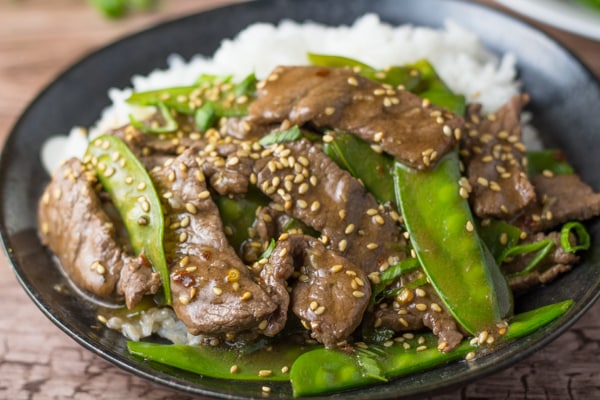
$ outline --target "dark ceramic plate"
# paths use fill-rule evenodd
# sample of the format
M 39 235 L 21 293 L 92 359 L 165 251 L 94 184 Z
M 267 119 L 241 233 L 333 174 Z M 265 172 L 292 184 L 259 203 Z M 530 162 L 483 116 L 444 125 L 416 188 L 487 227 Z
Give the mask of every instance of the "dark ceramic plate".
M 548 37 L 524 23 L 490 9 L 469 3 L 446 0 L 283 0 L 245 3 L 186 17 L 126 38 L 87 57 L 69 69 L 39 95 L 18 121 L 8 139 L 1 157 L 0 182 L 1 233 L 6 251 L 21 284 L 40 309 L 58 326 L 82 345 L 122 368 L 156 382 L 192 393 L 224 398 L 259 397 L 261 384 L 204 378 L 165 366 L 145 362 L 128 354 L 123 337 L 96 324 L 94 307 L 70 291 L 57 292 L 56 287 L 68 287 L 49 254 L 41 245 L 36 234 L 36 203 L 49 178 L 39 162 L 40 146 L 49 135 L 67 131 L 74 125 L 88 126 L 96 120 L 109 101 L 106 94 L 109 87 L 126 87 L 131 76 L 137 73 L 145 74 L 158 67 L 164 67 L 167 56 L 174 52 L 189 57 L 195 53 L 212 54 L 223 38 L 229 37 L 255 21 L 277 22 L 285 17 L 301 21 L 309 19 L 329 24 L 349 23 L 366 12 L 377 12 L 385 21 L 395 24 L 409 23 L 440 27 L 448 17 L 477 33 L 491 50 L 499 53 L 510 51 L 517 55 L 519 76 L 533 100 L 531 104 L 535 124 L 549 146 L 560 146 L 586 181 L 600 190 L 600 158 L 594 153 L 600 146 L 600 87 L 589 71 L 570 53 Z M 519 302 L 519 311 L 570 298 L 575 299 L 575 306 L 561 319 L 533 334 L 473 363 L 458 362 L 424 373 L 400 379 L 384 384 L 332 396 L 347 399 L 379 399 L 418 395 L 459 385 L 506 367 L 532 353 L 565 331 L 600 295 L 600 223 L 589 224 L 594 244 L 578 268 L 549 286 L 538 290 Z M 274 385 L 270 398 L 291 398 L 291 388 L 285 384 Z

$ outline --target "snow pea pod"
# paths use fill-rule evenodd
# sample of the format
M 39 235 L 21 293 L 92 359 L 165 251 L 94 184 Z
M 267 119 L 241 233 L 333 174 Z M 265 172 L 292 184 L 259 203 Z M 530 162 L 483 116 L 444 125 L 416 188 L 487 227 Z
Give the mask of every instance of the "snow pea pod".
M 376 152 L 372 149 L 370 144 L 355 136 L 341 131 L 335 131 L 332 135 L 333 141 L 323 143 L 323 151 L 342 168 L 346 170 L 355 177 L 360 179 L 370 193 L 372 193 L 377 200 L 382 203 L 388 202 L 395 203 L 395 192 L 393 178 L 393 173 L 394 163 L 393 158 L 386 154 Z
M 289 369 L 293 362 L 304 352 L 315 349 L 316 345 L 299 346 L 291 341 L 287 343 L 280 342 L 257 349 L 250 350 L 208 346 L 197 346 L 178 344 L 163 344 L 148 342 L 140 342 L 128 341 L 127 348 L 130 353 L 144 358 L 191 372 L 210 377 L 217 378 L 243 380 L 276 381 L 289 381 Z
M 134 252 L 148 259 L 154 268 L 160 274 L 166 304 L 171 304 L 171 297 L 169 273 L 165 257 L 163 244 L 164 230 L 164 219 L 161 203 L 152 181 L 145 168 L 124 142 L 115 135 L 103 135 L 91 141 L 88 147 L 85 158 L 94 168 L 103 187 L 109 194 L 123 221 L 129 235 L 130 242 Z
M 199 84 L 188 86 L 181 86 L 134 93 L 127 99 L 127 103 L 145 106 L 157 106 L 162 102 L 170 109 L 183 114 L 192 115 L 201 107 L 209 101 L 212 105 L 215 117 L 239 117 L 247 115 L 249 104 L 254 95 L 256 87 L 256 78 L 254 74 L 250 74 L 236 85 L 225 81 L 227 80 L 210 79 L 204 80 Z
M 360 75 L 377 82 L 390 85 L 394 87 L 402 86 L 407 90 L 412 91 L 420 84 L 420 76 L 418 71 L 409 67 L 401 66 L 392 66 L 383 70 L 376 69 L 366 64 L 351 58 L 341 56 L 311 53 L 307 53 L 307 57 L 312 65 L 335 68 L 340 68 L 347 67 L 351 68 Z
M 542 174 L 546 171 L 550 171 L 552 173 L 557 175 L 562 174 L 568 175 L 574 173 L 574 169 L 572 167 L 566 160 L 564 155 L 560 150 L 550 149 L 543 149 L 545 150 L 529 151 L 526 153 L 527 165 L 527 173 L 529 177 L 531 177 Z
M 459 195 L 459 180 L 461 176 L 457 151 L 452 151 L 444 156 L 433 169 L 419 172 L 396 161 L 394 177 L 398 208 L 403 216 L 406 227 L 410 235 L 412 245 L 425 272 L 440 298 L 460 325 L 472 335 L 485 330 L 492 329 L 512 312 L 512 295 L 509 287 L 498 266 L 487 248 L 480 239 L 474 225 L 475 222 L 467 201 Z
M 455 361 L 463 359 L 478 349 L 477 345 L 465 340 L 456 348 L 449 352 L 442 352 L 437 349 L 437 338 L 431 334 L 423 334 L 413 339 L 395 343 L 390 347 L 376 346 L 369 346 L 368 350 L 354 353 L 345 353 L 335 350 L 318 349 L 302 354 L 292 366 L 290 375 L 294 396 L 300 396 L 330 393 L 336 391 L 356 388 L 375 383 L 383 378 L 392 379 L 428 370 Z M 514 316 L 504 335 L 498 337 L 497 343 L 502 343 L 521 338 L 534 332 L 563 315 L 573 304 L 572 299 L 545 306 Z M 363 365 L 371 365 L 375 363 L 379 365 L 379 375 L 367 374 Z M 319 368 L 326 364 L 329 368 Z

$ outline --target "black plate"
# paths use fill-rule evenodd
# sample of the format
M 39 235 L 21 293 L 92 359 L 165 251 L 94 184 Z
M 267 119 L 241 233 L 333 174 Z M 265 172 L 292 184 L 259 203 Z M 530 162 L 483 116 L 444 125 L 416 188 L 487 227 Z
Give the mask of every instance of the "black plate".
M 408 23 L 440 27 L 448 17 L 479 35 L 484 43 L 494 52 L 512 52 L 517 56 L 519 76 L 533 100 L 531 104 L 535 123 L 548 145 L 561 147 L 584 179 L 596 188 L 600 189 L 600 158 L 594 153 L 600 146 L 600 87 L 591 73 L 570 53 L 548 37 L 524 23 L 490 9 L 469 3 L 447 0 L 284 0 L 252 2 L 209 11 L 164 24 L 121 40 L 87 57 L 69 69 L 39 95 L 17 122 L 6 143 L 2 154 L 0 174 L 1 232 L 4 245 L 17 277 L 31 298 L 50 319 L 79 343 L 120 367 L 156 382 L 192 393 L 224 398 L 259 397 L 261 384 L 204 378 L 164 366 L 143 362 L 127 353 L 123 337 L 96 324 L 94 307 L 70 291 L 59 293 L 54 288 L 64 284 L 64 279 L 40 243 L 36 234 L 36 208 L 38 199 L 48 179 L 39 160 L 40 146 L 49 135 L 67 131 L 74 125 L 88 126 L 95 121 L 109 101 L 106 94 L 109 87 L 127 87 L 131 76 L 137 73 L 145 74 L 158 67 L 165 67 L 167 55 L 176 52 L 187 58 L 196 53 L 211 55 L 222 41 L 255 21 L 276 22 L 285 17 L 300 21 L 309 19 L 328 24 L 350 23 L 365 12 L 377 12 L 384 21 L 396 24 Z M 519 303 L 519 309 L 523 310 L 569 298 L 575 299 L 575 305 L 563 318 L 533 334 L 473 363 L 458 362 L 424 373 L 396 380 L 389 383 L 333 396 L 346 399 L 380 399 L 416 395 L 447 388 L 490 374 L 527 356 L 561 334 L 585 312 L 600 294 L 600 223 L 589 224 L 593 238 L 593 247 L 579 267 L 550 286 L 536 291 Z M 270 398 L 291 398 L 289 384 L 274 385 Z

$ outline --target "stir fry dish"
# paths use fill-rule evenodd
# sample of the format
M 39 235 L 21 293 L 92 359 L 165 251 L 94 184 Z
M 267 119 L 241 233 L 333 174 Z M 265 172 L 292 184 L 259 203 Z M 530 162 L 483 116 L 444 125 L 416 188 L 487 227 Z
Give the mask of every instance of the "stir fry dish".
M 201 75 L 195 85 L 132 93 L 128 103 L 156 109 L 149 119 L 130 118 L 130 124 L 91 139 L 85 157 L 66 160 L 54 174 L 39 203 L 39 233 L 74 285 L 99 301 L 99 319 L 105 323 L 110 316 L 135 320 L 155 309 L 173 314 L 192 340 L 171 345 L 147 332 L 148 341 L 129 340 L 130 353 L 214 378 L 291 382 L 295 396 L 313 395 L 374 384 L 457 360 L 471 360 L 509 341 L 531 333 L 562 315 L 573 302 L 566 301 L 516 315 L 513 308 L 522 293 L 546 284 L 575 267 L 591 240 L 582 222 L 600 214 L 600 195 L 581 180 L 559 150 L 528 151 L 522 141 L 521 115 L 529 100 L 526 94 L 517 95 L 494 113 L 483 113 L 481 107 L 450 91 L 427 60 L 380 70 L 350 58 L 309 53 L 310 66 L 278 66 L 262 81 L 251 75 L 237 82 L 230 76 Z

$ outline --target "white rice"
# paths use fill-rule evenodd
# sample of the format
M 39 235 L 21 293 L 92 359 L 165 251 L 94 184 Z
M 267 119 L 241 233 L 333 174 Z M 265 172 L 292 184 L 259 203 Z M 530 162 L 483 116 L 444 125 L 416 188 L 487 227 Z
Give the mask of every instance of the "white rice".
M 176 55 L 168 57 L 168 69 L 155 71 L 146 76 L 133 76 L 130 88 L 112 89 L 108 93 L 113 104 L 103 112 L 101 118 L 88 132 L 91 137 L 127 123 L 129 113 L 141 117 L 150 110 L 131 106 L 125 101 L 133 91 L 143 91 L 181 85 L 190 85 L 203 73 L 235 76 L 239 80 L 254 71 L 260 80 L 278 65 L 307 65 L 307 52 L 322 53 L 350 57 L 379 68 L 413 62 L 428 58 L 442 78 L 454 92 L 465 95 L 469 102 L 480 102 L 484 112 L 493 112 L 521 90 L 516 79 L 515 57 L 509 53 L 498 57 L 485 49 L 475 35 L 449 20 L 441 30 L 406 25 L 395 27 L 381 22 L 378 16 L 370 14 L 358 19 L 350 26 L 331 27 L 309 22 L 302 24 L 286 20 L 277 25 L 262 23 L 253 24 L 241 32 L 233 39 L 224 40 L 212 58 L 198 55 L 187 61 Z M 185 327 L 169 309 L 152 309 L 133 319 L 126 321 L 113 317 L 106 323 L 109 327 L 120 331 L 130 339 L 137 340 L 155 333 L 177 343 L 196 342 L 201 339 L 187 334 Z M 74 128 L 70 136 L 56 137 L 47 142 L 41 154 L 47 170 L 52 172 L 61 160 L 71 156 L 82 156 L 88 143 L 82 128 Z

